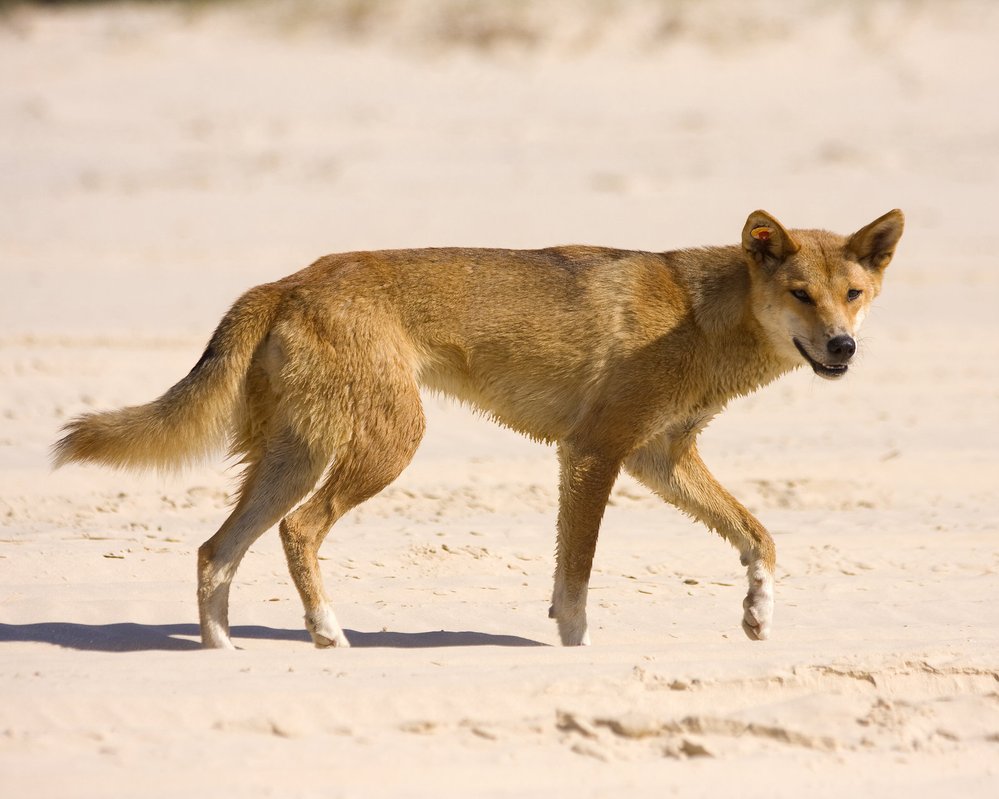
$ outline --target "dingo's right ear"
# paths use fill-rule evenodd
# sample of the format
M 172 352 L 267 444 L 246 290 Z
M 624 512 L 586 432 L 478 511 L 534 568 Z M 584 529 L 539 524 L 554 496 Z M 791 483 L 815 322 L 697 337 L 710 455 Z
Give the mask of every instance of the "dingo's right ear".
M 784 227 L 773 217 L 765 211 L 757 210 L 749 215 L 742 233 L 742 246 L 747 255 L 758 264 L 773 267 L 778 265 L 786 258 L 799 250 L 799 246 Z

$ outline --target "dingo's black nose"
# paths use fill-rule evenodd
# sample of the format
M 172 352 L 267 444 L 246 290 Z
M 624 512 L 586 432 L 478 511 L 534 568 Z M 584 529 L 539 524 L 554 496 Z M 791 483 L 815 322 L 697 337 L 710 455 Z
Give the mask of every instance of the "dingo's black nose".
M 856 342 L 850 335 L 838 335 L 829 340 L 827 344 L 828 352 L 835 357 L 845 361 L 851 358 L 856 353 Z

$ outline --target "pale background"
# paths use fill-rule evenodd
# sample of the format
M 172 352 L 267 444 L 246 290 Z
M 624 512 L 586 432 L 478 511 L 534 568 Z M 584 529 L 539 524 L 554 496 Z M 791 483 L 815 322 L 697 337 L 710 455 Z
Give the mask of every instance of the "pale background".
M 999 263 L 999 6 L 988 2 L 807 2 L 636 0 L 477 3 L 454 0 L 0 5 L 0 792 L 7 796 L 594 796 L 994 796 L 999 785 L 999 500 L 999 377 Z M 189 370 L 226 306 L 247 287 L 286 274 L 333 250 L 453 244 L 527 247 L 576 242 L 653 249 L 736 242 L 747 213 L 760 206 L 791 227 L 824 227 L 846 234 L 896 206 L 907 212 L 907 229 L 847 380 L 832 385 L 802 371 L 731 407 L 702 437 L 705 460 L 773 532 L 780 552 L 774 640 L 751 644 L 739 630 L 744 574 L 729 546 L 622 478 L 605 521 L 591 588 L 591 649 L 563 650 L 547 617 L 556 497 L 554 453 L 431 397 L 429 433 L 415 463 L 392 488 L 342 521 L 328 538 L 322 565 L 353 650 L 314 651 L 273 532 L 246 557 L 232 593 L 235 653 L 198 651 L 193 552 L 223 519 L 233 470 L 219 461 L 170 479 L 74 467 L 50 473 L 46 453 L 69 415 L 151 399 Z

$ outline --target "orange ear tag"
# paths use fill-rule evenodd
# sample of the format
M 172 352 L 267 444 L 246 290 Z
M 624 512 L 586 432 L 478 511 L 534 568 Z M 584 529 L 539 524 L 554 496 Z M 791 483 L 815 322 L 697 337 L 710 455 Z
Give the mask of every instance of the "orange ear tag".
M 750 235 L 755 239 L 763 241 L 767 241 L 770 239 L 772 232 L 770 228 L 766 227 L 757 227 L 750 230 Z

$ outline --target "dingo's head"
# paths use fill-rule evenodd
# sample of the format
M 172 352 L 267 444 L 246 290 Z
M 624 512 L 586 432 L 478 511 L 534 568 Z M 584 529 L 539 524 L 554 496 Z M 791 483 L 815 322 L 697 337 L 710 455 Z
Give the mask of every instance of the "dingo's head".
M 752 309 L 776 352 L 789 360 L 807 362 L 816 374 L 831 380 L 845 374 L 857 347 L 855 339 L 871 302 L 880 290 L 884 271 L 903 231 L 904 215 L 896 208 L 848 237 L 817 230 L 786 231 L 777 220 L 763 210 L 750 214 L 742 233 L 742 245 L 750 267 Z

